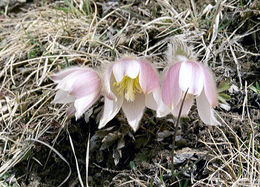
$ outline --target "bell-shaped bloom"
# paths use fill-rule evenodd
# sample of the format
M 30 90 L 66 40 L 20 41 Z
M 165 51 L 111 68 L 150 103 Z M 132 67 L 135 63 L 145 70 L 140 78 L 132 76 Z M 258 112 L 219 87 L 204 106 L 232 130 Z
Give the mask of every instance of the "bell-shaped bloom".
M 104 127 L 110 120 L 114 118 L 119 111 L 121 107 L 126 117 L 129 124 L 135 132 L 139 126 L 139 122 L 142 118 L 145 107 L 147 107 L 156 110 L 157 106 L 160 96 L 160 91 L 159 78 L 156 70 L 152 66 L 149 62 L 144 59 L 137 58 L 131 57 L 126 57 L 112 64 L 105 69 L 104 76 L 105 102 L 103 114 L 100 121 L 99 128 Z
M 186 96 L 182 110 L 181 116 L 187 116 L 190 109 L 192 107 L 194 98 L 196 98 L 198 113 L 202 121 L 206 124 L 210 125 L 214 125 L 219 124 L 215 118 L 213 113 L 213 109 L 217 104 L 217 98 L 216 85 L 211 72 L 209 68 L 202 64 L 198 62 L 184 58 L 182 59 L 180 58 L 178 62 L 170 64 L 170 65 L 165 73 L 164 79 L 162 83 L 162 97 L 163 103 L 169 107 L 170 111 L 174 116 L 178 116 L 178 115 L 183 98 L 185 92 L 188 88 L 187 96 Z
M 70 104 L 70 106 L 67 110 L 67 115 L 75 115 L 76 119 L 77 119 L 96 102 L 100 95 L 101 87 L 101 81 L 99 76 L 97 72 L 90 68 L 76 67 L 72 67 L 64 70 L 51 76 L 51 78 L 54 82 L 58 84 L 56 88 L 58 90 L 52 103 Z

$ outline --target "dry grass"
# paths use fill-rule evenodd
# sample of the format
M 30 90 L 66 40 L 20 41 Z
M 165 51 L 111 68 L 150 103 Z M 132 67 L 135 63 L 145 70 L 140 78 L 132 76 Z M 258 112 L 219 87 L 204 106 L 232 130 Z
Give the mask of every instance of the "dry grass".
M 259 3 L 255 1 L 250 1 L 242 7 L 239 0 L 228 1 L 220 0 L 216 3 L 212 2 L 210 7 L 208 1 L 202 6 L 193 0 L 187 1 L 148 0 L 137 5 L 133 2 L 123 3 L 114 3 L 114 7 L 101 1 L 87 3 L 81 0 L 72 0 L 63 2 L 59 1 L 37 7 L 32 6 L 17 13 L 10 13 L 0 18 L 0 145 L 0 187 L 11 183 L 22 184 L 18 177 L 12 174 L 12 169 L 19 163 L 31 157 L 43 168 L 46 163 L 42 163 L 30 153 L 36 146 L 36 142 L 50 148 L 50 153 L 46 157 L 47 161 L 51 153 L 56 153 L 68 166 L 68 177 L 70 176 L 71 168 L 70 164 L 54 147 L 61 132 L 66 130 L 70 122 L 65 116 L 65 106 L 49 104 L 55 95 L 54 85 L 48 78 L 50 74 L 71 65 L 83 65 L 98 67 L 104 63 L 108 63 L 125 54 L 132 54 L 149 58 L 160 68 L 166 67 L 165 56 L 166 47 L 173 37 L 180 37 L 194 48 L 197 53 L 198 59 L 212 67 L 213 71 L 217 72 L 216 78 L 218 82 L 229 72 L 230 67 L 238 79 L 231 82 L 239 87 L 239 93 L 244 93 L 243 100 L 243 113 L 237 123 L 247 127 L 248 138 L 240 138 L 233 128 L 235 125 L 223 118 L 224 114 L 220 111 L 219 116 L 224 127 L 217 127 L 213 130 L 219 134 L 218 138 L 208 129 L 208 139 L 200 140 L 207 148 L 210 153 L 205 167 L 211 172 L 206 179 L 192 181 L 194 186 L 260 186 L 259 163 L 259 121 L 252 116 L 247 95 L 247 88 L 248 80 L 244 79 L 242 71 L 246 63 L 257 63 L 251 61 L 255 57 L 259 58 L 259 22 L 254 21 L 253 16 L 259 14 Z M 165 187 L 165 183 L 159 177 L 164 173 L 168 173 L 167 169 L 154 165 L 154 176 L 146 174 L 139 170 L 121 172 L 113 178 L 111 185 L 124 186 L 129 186 L 133 185 L 144 186 L 150 185 L 152 180 Z M 241 41 L 248 36 L 255 36 L 251 49 L 244 46 Z M 55 134 L 50 144 L 45 143 L 44 138 L 51 132 Z M 78 167 L 78 160 L 74 150 L 73 139 L 69 136 L 76 163 Z M 236 142 L 231 142 L 224 130 L 229 130 Z M 83 180 L 77 167 L 79 181 L 82 186 L 88 183 Z M 85 164 L 88 169 L 88 158 Z M 232 112 L 229 117 L 233 119 Z M 248 27 L 247 31 L 242 27 Z M 66 182 L 66 178 L 60 183 Z

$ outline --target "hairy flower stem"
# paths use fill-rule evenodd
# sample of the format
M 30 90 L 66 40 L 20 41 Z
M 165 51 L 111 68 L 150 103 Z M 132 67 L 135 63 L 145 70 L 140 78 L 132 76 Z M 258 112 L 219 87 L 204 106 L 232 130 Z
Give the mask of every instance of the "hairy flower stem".
M 171 151 L 172 157 L 172 164 L 171 168 L 172 178 L 173 182 L 175 177 L 174 171 L 175 167 L 174 166 L 174 156 L 175 148 L 174 150 L 175 145 L 177 132 L 178 128 L 178 126 L 180 119 L 183 106 L 183 105 L 185 101 L 185 97 L 186 99 L 187 93 L 189 88 L 188 88 L 185 93 L 182 101 L 180 109 L 178 115 L 176 122 L 174 126 L 175 126 L 175 129 L 172 140 L 172 153 Z

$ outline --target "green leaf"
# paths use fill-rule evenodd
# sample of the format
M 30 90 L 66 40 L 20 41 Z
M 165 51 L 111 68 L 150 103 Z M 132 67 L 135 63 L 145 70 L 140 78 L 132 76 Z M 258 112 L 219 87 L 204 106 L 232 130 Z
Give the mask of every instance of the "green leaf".
M 135 163 L 132 161 L 130 161 L 130 168 L 134 170 L 136 169 Z
M 66 67 L 70 67 L 71 66 L 70 63 L 71 62 L 69 62 L 67 57 L 64 57 L 66 63 Z
M 229 78 L 225 81 L 223 81 L 219 83 L 217 91 L 219 93 L 226 91 L 230 88 L 231 84 L 230 86 L 230 79 Z
M 252 86 L 254 85 L 249 86 L 249 90 L 250 89 L 254 92 L 258 94 L 260 94 L 260 87 L 258 82 L 256 82 L 256 86 Z
M 222 93 L 218 95 L 218 100 L 223 103 L 226 103 L 226 101 L 231 99 L 231 97 L 229 95 Z
M 222 93 L 219 95 L 226 100 L 230 100 L 231 98 L 229 95 Z

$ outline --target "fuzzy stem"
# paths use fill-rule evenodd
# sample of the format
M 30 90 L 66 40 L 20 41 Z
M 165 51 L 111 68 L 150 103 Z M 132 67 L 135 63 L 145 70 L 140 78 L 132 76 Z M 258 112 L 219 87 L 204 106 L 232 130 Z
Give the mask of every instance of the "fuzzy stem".
M 180 119 L 183 106 L 187 93 L 189 88 L 188 88 L 185 93 L 182 101 L 180 109 L 178 115 L 176 122 L 174 126 L 175 126 L 175 130 L 174 133 L 172 140 L 172 150 L 171 154 L 172 158 L 172 164 L 171 169 L 172 177 L 173 181 L 175 177 L 174 172 L 175 167 L 174 166 L 174 156 L 175 148 L 174 150 L 175 145 L 177 132 L 178 128 L 178 126 Z

